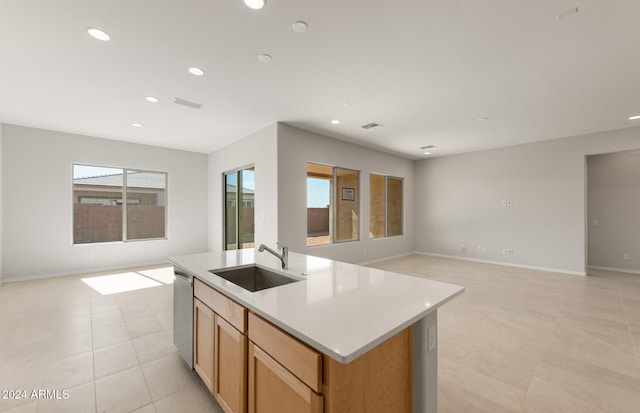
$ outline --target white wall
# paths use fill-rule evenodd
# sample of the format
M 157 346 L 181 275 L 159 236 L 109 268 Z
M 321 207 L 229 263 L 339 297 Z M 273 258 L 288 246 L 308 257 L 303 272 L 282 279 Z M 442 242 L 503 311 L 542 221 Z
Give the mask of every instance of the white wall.
M 640 136 L 640 128 L 624 129 L 458 155 L 442 157 L 416 162 L 416 201 L 415 224 L 416 228 L 415 247 L 417 251 L 542 268 L 575 273 L 584 273 L 586 264 L 586 155 L 637 148 Z M 513 248 L 513 255 L 501 255 L 502 248 Z M 512 200 L 512 206 L 501 207 L 501 200 Z M 487 246 L 487 253 L 476 252 L 477 246 Z
M 412 161 L 360 146 L 355 145 L 278 123 L 278 240 L 296 252 L 354 263 L 364 262 L 382 258 L 405 254 L 413 251 L 413 242 L 414 166 Z M 307 247 L 306 242 L 306 187 L 306 174 L 307 162 L 318 162 L 360 171 L 360 240 L 330 245 Z M 404 178 L 404 235 L 374 240 L 369 239 L 369 172 L 376 172 Z
M 3 125 L 4 199 L 4 250 L 3 271 L 5 281 L 17 279 L 120 267 L 164 261 L 170 255 L 203 252 L 207 250 L 207 155 L 18 126 Z M 148 169 L 168 172 L 168 215 L 167 240 L 156 240 L 121 243 L 96 244 L 72 246 L 72 163 Z
M 273 124 L 224 148 L 210 154 L 208 159 L 209 193 L 209 223 L 208 244 L 210 250 L 223 251 L 224 214 L 224 193 L 223 176 L 224 172 L 251 165 L 255 165 L 255 245 L 262 243 L 274 246 L 277 239 L 277 207 L 277 126 Z
M 640 271 L 640 155 L 630 151 L 624 151 L 607 154 L 595 155 L 587 157 L 588 177 L 588 261 L 590 266 Z M 629 260 L 624 259 L 624 253 L 629 254 Z

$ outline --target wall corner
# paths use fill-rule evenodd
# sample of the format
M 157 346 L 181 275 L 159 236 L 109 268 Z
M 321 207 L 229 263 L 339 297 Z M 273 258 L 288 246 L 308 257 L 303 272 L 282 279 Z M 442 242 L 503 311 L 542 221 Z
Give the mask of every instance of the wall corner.
M 3 225 L 3 149 L 3 125 L 4 124 L 0 123 L 0 285 L 2 284 L 3 276 L 3 240 L 4 236 Z

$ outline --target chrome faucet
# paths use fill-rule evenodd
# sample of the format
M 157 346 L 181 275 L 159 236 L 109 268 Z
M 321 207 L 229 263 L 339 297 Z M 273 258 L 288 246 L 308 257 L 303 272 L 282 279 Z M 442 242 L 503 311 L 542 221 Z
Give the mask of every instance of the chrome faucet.
M 264 244 L 259 245 L 259 252 L 264 252 L 262 251 L 266 250 L 273 255 L 278 258 L 279 258 L 282 264 L 282 269 L 287 269 L 288 267 L 288 247 L 284 246 L 283 246 L 279 243 L 277 243 L 278 247 L 283 249 L 282 250 L 282 254 L 281 255 L 272 249 L 268 247 Z

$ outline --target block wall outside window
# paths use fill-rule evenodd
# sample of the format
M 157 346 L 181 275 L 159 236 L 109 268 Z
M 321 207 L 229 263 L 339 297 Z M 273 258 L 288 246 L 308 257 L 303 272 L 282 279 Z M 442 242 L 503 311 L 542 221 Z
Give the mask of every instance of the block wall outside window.
M 81 244 L 166 238 L 167 173 L 119 168 L 73 164 L 73 244 Z
M 403 235 L 403 179 L 394 177 L 376 174 L 370 174 L 370 232 L 369 237 L 373 239 L 399 235 Z
M 255 170 L 253 166 L 248 168 L 226 172 L 223 177 L 225 190 L 224 195 L 225 202 L 224 221 L 224 242 L 225 250 L 233 250 L 254 247 L 255 223 L 254 225 L 255 213 L 254 207 L 255 199 Z
M 321 245 L 358 240 L 359 236 L 359 206 L 360 202 L 359 195 L 359 171 L 314 163 L 307 163 L 307 246 Z

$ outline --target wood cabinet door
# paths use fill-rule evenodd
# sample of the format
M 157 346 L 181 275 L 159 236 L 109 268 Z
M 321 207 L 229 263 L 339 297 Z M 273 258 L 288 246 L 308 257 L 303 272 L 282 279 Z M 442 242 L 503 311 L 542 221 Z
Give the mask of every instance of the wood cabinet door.
M 226 413 L 246 413 L 247 348 L 247 337 L 216 313 L 215 315 L 214 352 L 215 375 L 214 386 L 214 396 Z
M 249 342 L 249 383 L 248 388 L 249 394 L 248 413 L 323 413 L 323 397 L 312 390 L 252 342 Z
M 212 310 L 196 298 L 194 298 L 194 368 L 209 390 L 213 393 L 214 385 L 214 314 Z

